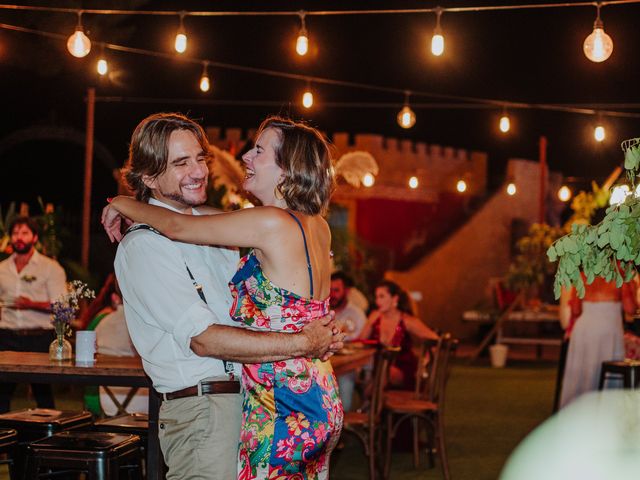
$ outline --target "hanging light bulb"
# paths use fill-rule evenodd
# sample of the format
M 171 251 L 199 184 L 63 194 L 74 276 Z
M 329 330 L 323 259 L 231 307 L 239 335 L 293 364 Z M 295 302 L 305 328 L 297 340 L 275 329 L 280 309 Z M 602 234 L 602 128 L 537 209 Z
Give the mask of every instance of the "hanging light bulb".
M 605 139 L 605 130 L 603 126 L 599 125 L 595 127 L 594 132 L 594 137 L 596 141 L 601 142 Z
M 601 4 L 597 2 L 597 16 L 594 24 L 592 33 L 586 38 L 583 44 L 583 51 L 587 58 L 593 62 L 599 63 L 608 59 L 612 53 L 613 49 L 613 43 L 611 38 L 604 30 L 603 23 L 600 17 L 600 12 Z
M 375 181 L 375 177 L 370 173 L 367 173 L 363 176 L 362 183 L 365 187 L 370 187 L 374 185 Z
M 100 58 L 97 63 L 96 67 L 98 75 L 105 76 L 108 71 L 108 64 L 106 59 L 102 58 Z
M 559 201 L 566 202 L 571 199 L 572 195 L 572 193 L 568 186 L 564 185 L 559 189 L 558 194 Z
M 397 121 L 399 125 L 403 128 L 408 129 L 414 126 L 416 119 L 415 114 L 409 106 L 409 98 L 410 92 L 406 91 L 405 94 L 405 100 L 403 108 L 400 111 L 397 116 Z
M 503 109 L 503 112 L 501 117 L 499 121 L 499 128 L 501 132 L 506 133 L 510 130 L 510 119 L 508 115 L 507 114 L 506 109 Z
M 431 53 L 435 56 L 439 56 L 443 54 L 444 50 L 444 39 L 440 25 L 440 21 L 442 10 L 439 6 L 436 9 L 436 25 L 431 41 Z
M 303 107 L 308 109 L 312 107 L 313 103 L 313 94 L 311 91 L 310 86 L 311 85 L 307 84 L 307 88 L 302 97 L 302 103 Z
M 298 15 L 299 15 L 301 26 L 296 42 L 296 51 L 298 55 L 303 56 L 307 54 L 308 50 L 308 36 L 305 23 L 305 12 L 301 11 Z
M 180 16 L 180 22 L 178 30 L 176 34 L 174 45 L 176 52 L 180 53 L 184 53 L 187 48 L 187 38 L 186 31 L 184 27 L 184 21 L 183 23 L 184 16 L 184 12 Z
M 416 189 L 419 185 L 419 181 L 417 177 L 415 176 L 411 176 L 408 182 L 409 187 L 413 189 Z
M 508 195 L 512 196 L 516 194 L 517 190 L 516 185 L 512 182 L 508 184 L 506 191 Z
M 77 12 L 78 20 L 74 33 L 68 38 L 67 45 L 68 51 L 75 57 L 82 58 L 89 54 L 91 47 L 91 42 L 84 32 L 84 30 L 81 21 L 82 10 Z
M 619 205 L 623 203 L 628 195 L 630 194 L 630 190 L 629 186 L 625 184 L 626 185 L 619 185 L 613 188 L 610 197 L 609 201 L 609 205 L 613 206 L 614 205 Z
M 456 185 L 456 188 L 458 192 L 463 193 L 467 190 L 467 185 L 465 181 L 461 179 L 460 181 L 459 179 Z
M 204 62 L 203 63 L 203 71 L 200 80 L 199 86 L 201 91 L 203 92 L 207 92 L 210 90 L 211 84 L 210 79 L 208 73 L 208 62 L 206 61 Z

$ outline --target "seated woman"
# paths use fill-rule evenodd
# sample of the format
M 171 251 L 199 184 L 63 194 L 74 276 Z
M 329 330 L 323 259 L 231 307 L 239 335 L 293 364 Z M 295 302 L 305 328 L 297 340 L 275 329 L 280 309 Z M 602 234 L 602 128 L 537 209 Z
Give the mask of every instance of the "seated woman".
M 400 351 L 390 370 L 390 382 L 392 386 L 409 390 L 414 389 L 418 360 L 413 350 L 411 335 L 423 340 L 438 340 L 438 334 L 413 315 L 408 296 L 395 282 L 384 280 L 378 284 L 375 290 L 375 301 L 377 308 L 369 316 L 369 321 L 363 332 L 362 337 L 377 341 L 384 345 L 400 347 Z

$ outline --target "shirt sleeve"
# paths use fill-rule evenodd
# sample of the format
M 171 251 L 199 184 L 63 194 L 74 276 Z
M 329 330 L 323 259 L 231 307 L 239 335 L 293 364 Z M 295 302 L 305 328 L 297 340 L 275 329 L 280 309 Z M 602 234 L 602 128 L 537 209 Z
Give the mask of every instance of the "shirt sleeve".
M 193 281 L 188 274 L 182 253 L 170 240 L 151 232 L 133 232 L 130 238 L 125 238 L 116 258 L 116 274 L 125 300 L 130 308 L 134 308 L 147 324 L 165 331 L 172 335 L 176 343 L 187 356 L 194 355 L 190 348 L 191 338 L 200 334 L 210 325 L 218 322 L 217 317 L 199 296 Z
M 64 270 L 60 264 L 53 259 L 49 270 L 49 274 L 46 281 L 46 286 L 48 298 L 47 300 L 50 302 L 54 301 L 62 295 L 66 293 L 66 275 Z

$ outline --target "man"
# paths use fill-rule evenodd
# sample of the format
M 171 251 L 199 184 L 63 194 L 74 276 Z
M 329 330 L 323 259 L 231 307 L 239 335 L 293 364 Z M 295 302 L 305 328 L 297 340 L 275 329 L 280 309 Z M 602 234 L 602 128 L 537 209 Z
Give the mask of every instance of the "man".
M 48 352 L 49 346 L 55 337 L 50 317 L 51 302 L 66 292 L 66 277 L 63 269 L 58 262 L 37 252 L 35 246 L 38 240 L 38 227 L 36 221 L 27 217 L 16 217 L 9 226 L 10 242 L 14 254 L 0 263 L 0 297 L 2 304 L 0 315 L 0 351 L 19 351 Z M 31 384 L 38 408 L 54 408 L 54 402 L 51 386 L 47 384 Z M 9 411 L 11 398 L 16 387 L 15 383 L 0 384 L 0 414 Z
M 345 340 L 352 340 L 358 338 L 364 327 L 366 322 L 366 317 L 364 311 L 352 303 L 348 297 L 351 289 L 352 281 L 343 271 L 336 271 L 331 275 L 330 296 L 330 306 L 335 312 L 335 321 L 339 324 L 346 335 Z M 339 386 L 339 390 L 344 410 L 348 412 L 351 408 L 356 372 L 351 372 L 338 377 Z
M 333 337 L 333 325 L 315 321 L 300 334 L 259 333 L 232 326 L 229 311 L 232 301 L 227 283 L 235 272 L 239 255 L 233 250 L 173 242 L 157 232 L 133 226 L 119 245 L 115 261 L 115 271 L 123 296 L 127 326 L 133 342 L 143 361 L 144 369 L 163 398 L 159 419 L 159 441 L 168 468 L 168 479 L 199 478 L 226 480 L 236 478 L 236 462 L 241 414 L 241 400 L 239 383 L 240 367 L 236 362 L 266 362 L 300 356 L 323 357 L 332 342 L 342 337 Z M 179 114 L 155 114 L 145 119 L 136 127 L 131 140 L 126 179 L 138 199 L 185 214 L 199 215 L 195 207 L 205 203 L 208 177 L 207 162 L 209 147 L 204 131 L 198 124 Z

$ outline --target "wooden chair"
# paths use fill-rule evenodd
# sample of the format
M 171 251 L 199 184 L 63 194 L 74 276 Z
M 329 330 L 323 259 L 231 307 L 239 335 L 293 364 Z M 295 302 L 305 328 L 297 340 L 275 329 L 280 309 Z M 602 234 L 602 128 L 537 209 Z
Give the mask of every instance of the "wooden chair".
M 407 420 L 412 420 L 414 424 L 414 464 L 418 466 L 419 452 L 418 446 L 419 436 L 419 421 L 422 420 L 428 427 L 427 433 L 430 447 L 437 440 L 437 450 L 445 480 L 449 480 L 450 476 L 446 454 L 444 434 L 444 409 L 446 385 L 448 380 L 450 356 L 457 346 L 457 341 L 448 333 L 444 333 L 439 339 L 429 368 L 424 371 L 417 379 L 418 384 L 415 391 L 403 394 L 398 392 L 387 392 L 384 401 L 384 407 L 387 423 L 387 442 L 385 460 L 385 478 L 389 477 L 391 462 L 391 448 L 393 439 L 397 432 L 400 425 Z M 430 463 L 433 464 L 432 449 L 429 447 Z
M 398 348 L 380 347 L 375 356 L 373 378 L 371 386 L 369 408 L 368 412 L 345 412 L 343 427 L 343 432 L 355 435 L 363 445 L 364 452 L 369 464 L 369 479 L 374 480 L 376 476 L 376 460 L 381 452 L 381 442 L 380 427 L 382 414 L 384 389 L 388 380 L 389 367 L 399 350 Z

